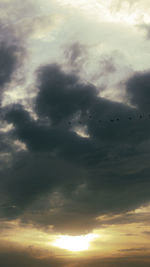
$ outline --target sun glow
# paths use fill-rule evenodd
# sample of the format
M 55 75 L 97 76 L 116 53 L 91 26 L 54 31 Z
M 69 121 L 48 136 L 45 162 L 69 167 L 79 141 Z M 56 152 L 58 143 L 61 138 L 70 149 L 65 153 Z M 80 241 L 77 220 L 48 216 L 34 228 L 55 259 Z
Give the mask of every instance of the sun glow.
M 88 250 L 90 246 L 90 242 L 96 238 L 98 236 L 95 234 L 89 234 L 85 236 L 59 236 L 59 238 L 52 244 L 55 246 L 64 249 L 74 252 L 78 252 L 86 250 Z

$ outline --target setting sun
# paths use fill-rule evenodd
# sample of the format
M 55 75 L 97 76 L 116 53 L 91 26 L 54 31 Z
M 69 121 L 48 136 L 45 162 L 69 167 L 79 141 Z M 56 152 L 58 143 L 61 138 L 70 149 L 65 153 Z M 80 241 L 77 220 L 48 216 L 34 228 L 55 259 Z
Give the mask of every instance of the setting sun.
M 98 236 L 94 234 L 89 234 L 85 236 L 71 236 L 65 235 L 67 236 L 61 236 L 57 239 L 56 240 L 53 244 L 55 246 L 64 249 L 66 249 L 73 252 L 77 252 L 81 251 L 88 250 L 90 245 L 90 242 Z

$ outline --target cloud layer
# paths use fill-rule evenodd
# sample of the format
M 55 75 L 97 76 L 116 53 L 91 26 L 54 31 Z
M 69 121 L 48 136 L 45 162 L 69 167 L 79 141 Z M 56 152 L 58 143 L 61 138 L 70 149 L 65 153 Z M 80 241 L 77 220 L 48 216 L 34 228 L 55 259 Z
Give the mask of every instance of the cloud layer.
M 52 224 L 59 231 L 77 232 L 89 230 L 98 225 L 96 217 L 107 212 L 119 212 L 129 210 L 149 201 L 149 177 L 148 152 L 150 128 L 148 116 L 143 117 L 143 111 L 148 112 L 148 93 L 149 73 L 137 73 L 126 82 L 127 97 L 131 104 L 136 106 L 136 108 L 126 104 L 107 100 L 98 96 L 98 89 L 93 85 L 82 82 L 77 74 L 65 72 L 58 64 L 51 64 L 40 67 L 36 72 L 37 76 L 36 85 L 38 92 L 34 102 L 33 111 L 36 118 L 19 103 L 3 108 L 3 119 L 14 126 L 6 135 L 12 140 L 18 140 L 26 145 L 27 150 L 15 153 L 11 168 L 2 170 L 1 187 L 10 204 L 2 207 L 3 216 L 14 218 L 21 215 L 24 220 L 32 220 L 43 225 Z M 88 138 L 78 134 L 77 130 L 86 131 Z M 85 227 L 84 221 L 87 221 L 87 227 Z M 40 217 L 36 214 L 37 210 Z M 58 222 L 61 217 L 61 223 Z
M 121 83 L 117 84 L 122 71 L 118 59 L 122 62 L 124 58 L 120 56 L 120 52 L 114 52 L 112 57 L 105 54 L 99 59 L 99 67 L 93 68 L 96 73 L 93 77 L 93 83 L 88 82 L 83 79 L 89 48 L 77 40 L 65 46 L 64 53 L 66 60 L 63 65 L 61 57 L 56 63 L 44 63 L 37 68 L 35 72 L 36 77 L 30 73 L 30 65 L 28 72 L 32 77 L 32 89 L 35 96 L 28 100 L 28 105 L 23 105 L 15 100 L 11 105 L 2 106 L 0 110 L 1 120 L 0 144 L 1 168 L 0 195 L 1 199 L 0 216 L 7 219 L 18 218 L 44 226 L 53 225 L 56 231 L 72 233 L 80 233 L 88 231 L 99 225 L 98 216 L 107 213 L 119 213 L 133 209 L 150 201 L 149 161 L 150 129 L 149 87 L 150 81 L 150 72 L 140 71 L 133 73 L 123 81 L 125 94 L 121 103 L 111 99 L 111 95 L 107 99 L 101 95 L 106 89 L 112 93 L 111 85 L 121 88 Z M 3 7 L 8 10 L 8 15 L 4 16 L 0 25 L 2 29 L 0 37 L 0 92 L 1 102 L 8 89 L 17 89 L 10 86 L 15 80 L 27 52 L 30 54 L 29 44 L 34 47 L 34 38 L 38 36 L 42 26 L 52 23 L 51 18 L 41 13 L 32 3 L 18 7 L 11 22 L 8 18 L 12 11 L 12 7 L 3 2 Z M 101 34 L 102 44 L 109 42 L 104 33 L 106 29 L 109 33 L 110 29 L 105 23 L 100 25 L 105 30 Z M 95 42 L 99 42 L 97 30 L 93 34 L 93 39 L 87 41 L 96 48 Z M 75 23 L 71 19 L 70 26 L 64 25 L 66 33 L 70 34 L 67 27 L 71 27 Z M 29 19 L 22 17 L 25 10 L 29 11 Z M 122 30 L 114 25 L 113 31 L 117 34 Z M 132 71 L 129 65 L 126 72 Z M 83 21 L 82 30 L 86 28 Z M 90 68 L 85 75 L 87 79 Z M 29 21 L 34 22 L 31 28 Z M 115 78 L 117 82 L 113 82 L 113 74 Z M 19 90 L 22 95 L 22 86 Z M 91 29 L 95 28 L 92 24 Z M 87 80 L 92 81 L 91 77 Z

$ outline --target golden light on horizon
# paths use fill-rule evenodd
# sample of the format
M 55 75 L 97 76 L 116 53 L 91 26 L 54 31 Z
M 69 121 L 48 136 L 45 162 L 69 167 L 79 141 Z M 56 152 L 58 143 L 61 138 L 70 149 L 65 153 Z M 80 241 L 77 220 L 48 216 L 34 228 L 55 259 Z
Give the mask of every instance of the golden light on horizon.
M 90 247 L 90 242 L 95 239 L 98 235 L 94 234 L 87 234 L 89 235 L 81 236 L 68 236 L 70 235 L 59 236 L 53 244 L 56 247 L 68 250 L 74 252 L 78 252 L 88 250 Z

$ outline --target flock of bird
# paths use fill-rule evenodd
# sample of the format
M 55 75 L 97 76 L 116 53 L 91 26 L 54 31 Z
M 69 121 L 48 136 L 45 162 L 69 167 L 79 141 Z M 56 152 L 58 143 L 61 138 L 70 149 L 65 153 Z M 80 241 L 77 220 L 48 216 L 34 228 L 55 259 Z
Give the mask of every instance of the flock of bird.
M 116 121 L 118 122 L 122 120 L 121 119 L 120 117 L 115 117 L 117 118 L 113 118 L 106 120 L 108 121 L 104 120 L 106 121 L 99 119 L 98 121 L 99 123 L 104 122 L 108 122 L 112 123 Z M 139 119 L 141 120 L 145 118 L 149 118 L 150 120 L 150 114 L 145 115 L 139 114 L 137 118 L 136 119 Z M 131 120 L 129 121 L 134 120 L 135 120 L 135 118 L 136 117 L 129 116 L 128 115 L 127 120 Z M 92 115 L 89 115 L 88 118 L 88 120 L 91 120 L 93 118 Z M 84 121 L 83 123 L 80 119 L 78 122 L 78 124 L 84 124 Z M 68 121 L 68 125 L 72 125 L 73 123 L 70 121 Z

